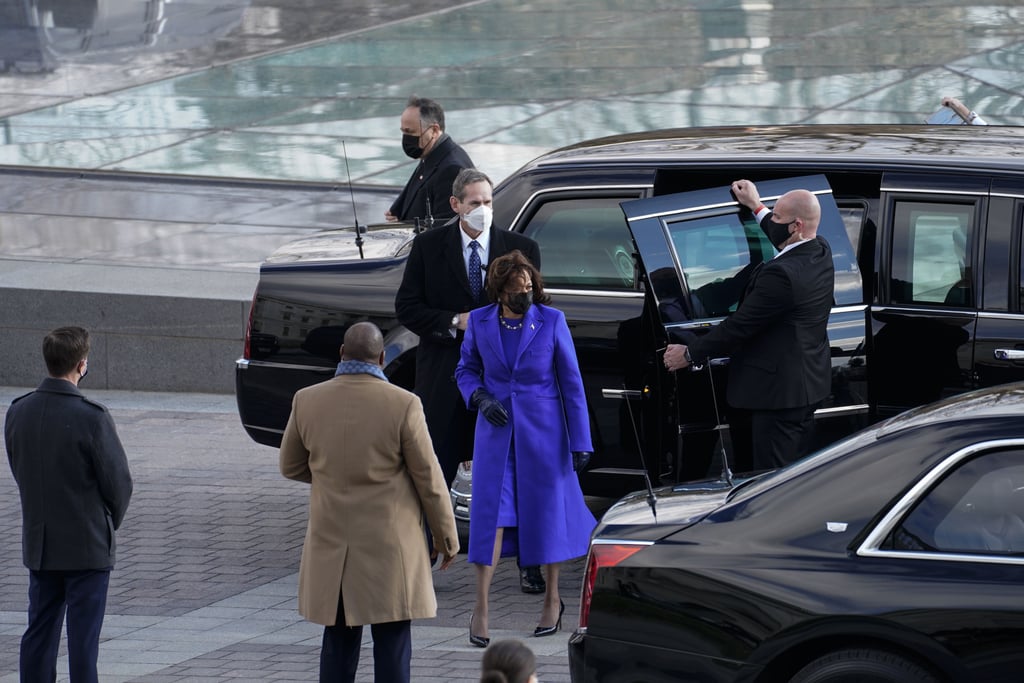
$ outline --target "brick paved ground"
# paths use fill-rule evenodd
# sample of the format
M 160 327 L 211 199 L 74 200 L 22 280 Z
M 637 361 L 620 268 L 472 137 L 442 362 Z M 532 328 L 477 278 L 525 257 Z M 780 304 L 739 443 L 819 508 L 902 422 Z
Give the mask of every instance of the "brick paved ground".
M 306 520 L 306 486 L 279 477 L 275 450 L 252 443 L 240 427 L 232 397 L 88 391 L 111 408 L 132 467 L 136 491 L 119 536 L 119 562 L 112 576 L 100 657 L 101 680 L 105 682 L 169 683 L 183 681 L 315 681 L 321 628 L 302 621 L 295 611 L 298 562 Z M 413 680 L 477 681 L 481 651 L 468 645 L 467 626 L 472 606 L 473 568 L 462 560 L 451 570 L 434 574 L 439 606 L 438 618 L 414 623 Z M 16 681 L 18 643 L 25 621 L 27 573 L 20 560 L 20 508 L 13 480 L 5 466 L 0 477 L 0 683 Z M 521 594 L 514 562 L 503 561 L 493 586 L 492 637 L 528 637 L 539 616 L 541 597 Z M 569 680 L 566 650 L 568 631 L 554 637 L 527 641 L 539 656 L 541 679 L 547 683 Z M 582 560 L 568 564 L 560 580 L 570 632 L 577 614 Z M 367 631 L 358 681 L 372 681 L 372 658 Z M 0 414 L 21 390 L 0 389 Z M 66 662 L 62 659 L 59 681 L 67 681 Z

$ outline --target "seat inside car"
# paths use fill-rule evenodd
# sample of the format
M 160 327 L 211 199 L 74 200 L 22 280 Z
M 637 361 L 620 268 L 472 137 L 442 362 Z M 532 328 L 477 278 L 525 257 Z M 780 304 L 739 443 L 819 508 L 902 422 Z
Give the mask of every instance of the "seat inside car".
M 1011 478 L 996 472 L 979 480 L 965 495 L 959 505 L 935 528 L 935 540 L 937 548 L 943 551 L 952 551 L 1013 553 L 1024 552 L 1024 520 L 1014 512 L 1020 500 L 1018 489 Z

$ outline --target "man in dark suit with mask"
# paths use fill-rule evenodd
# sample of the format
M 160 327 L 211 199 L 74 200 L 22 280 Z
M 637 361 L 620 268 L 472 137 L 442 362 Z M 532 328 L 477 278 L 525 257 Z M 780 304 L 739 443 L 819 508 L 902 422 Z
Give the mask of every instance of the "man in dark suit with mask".
M 737 310 L 704 336 L 691 343 L 669 345 L 664 356 L 665 367 L 671 371 L 706 362 L 709 357 L 730 356 L 727 400 L 731 408 L 730 419 L 749 426 L 749 439 L 735 439 L 737 454 L 749 453 L 755 470 L 781 467 L 806 455 L 812 443 L 815 410 L 831 391 L 831 358 L 826 326 L 834 299 L 834 268 L 830 246 L 817 232 L 821 211 L 817 197 L 807 190 L 795 190 L 782 195 L 771 212 L 761 203 L 755 184 L 741 179 L 730 186 L 739 203 L 750 209 L 779 253 L 753 271 Z
M 469 312 L 488 303 L 484 286 L 486 263 L 518 248 L 539 270 L 540 252 L 537 243 L 525 236 L 492 226 L 492 183 L 487 175 L 473 168 L 461 170 L 450 189 L 449 204 L 455 217 L 444 226 L 418 235 L 414 240 L 395 302 L 398 321 L 420 337 L 416 357 L 415 393 L 422 399 L 429 432 L 447 484 L 451 485 L 460 462 L 472 459 L 475 418 L 462 401 L 454 377 Z M 544 588 L 539 568 L 533 568 L 520 578 L 528 592 L 543 592 Z
M 28 622 L 20 647 L 21 681 L 56 681 L 60 635 L 66 618 L 70 680 L 76 683 L 96 682 L 99 639 L 104 616 L 110 574 L 115 561 L 115 531 L 123 521 L 133 488 L 127 459 L 107 408 L 85 397 L 77 387 L 88 371 L 89 335 L 82 327 L 61 327 L 50 332 L 43 341 L 43 353 L 49 375 L 34 391 L 13 401 L 6 414 L 4 437 L 9 463 L 19 489 L 23 516 L 22 543 L 24 565 L 30 570 Z
M 460 170 L 474 166 L 469 156 L 445 131 L 445 113 L 440 104 L 431 99 L 414 96 L 410 97 L 401 117 L 402 146 L 406 156 L 420 160 L 402 191 L 385 215 L 387 221 L 414 221 L 417 217 L 429 225 L 435 221 L 441 224 L 455 216 L 450 204 L 452 185 Z

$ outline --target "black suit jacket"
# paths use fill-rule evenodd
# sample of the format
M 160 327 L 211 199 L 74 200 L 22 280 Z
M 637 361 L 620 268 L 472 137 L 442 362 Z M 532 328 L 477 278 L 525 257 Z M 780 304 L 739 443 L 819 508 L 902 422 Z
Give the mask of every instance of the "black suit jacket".
M 825 399 L 831 391 L 831 359 L 827 331 L 828 319 L 834 299 L 834 268 L 830 246 L 824 238 L 816 237 L 761 265 L 752 275 L 737 310 L 706 335 L 688 346 L 693 362 L 700 363 L 711 357 L 730 356 L 727 400 L 733 407 L 751 410 L 787 409 L 813 405 Z
M 462 245 L 458 220 L 449 224 L 420 234 L 414 240 L 395 302 L 397 316 L 400 323 L 419 336 L 419 344 L 417 349 L 415 391 L 422 399 L 428 427 L 436 447 L 442 434 L 451 428 L 453 415 L 462 401 L 453 375 L 459 360 L 463 331 L 453 337 L 450 330 L 452 317 L 456 314 L 473 310 L 489 303 L 485 291 L 475 300 L 472 295 L 462 251 Z M 540 252 L 537 243 L 530 238 L 492 226 L 488 254 L 489 261 L 518 248 L 539 270 Z M 471 453 L 458 454 L 459 461 L 471 459 Z M 447 460 L 454 456 L 438 454 Z
M 9 463 L 19 488 L 23 517 L 23 559 L 26 566 L 34 571 L 107 569 L 113 567 L 115 559 L 115 531 L 123 520 L 132 492 L 132 482 L 125 453 L 117 435 L 113 420 L 105 407 L 86 398 L 74 384 L 63 379 L 45 378 L 36 391 L 14 400 L 7 413 L 4 434 Z
M 473 163 L 468 154 L 446 134 L 435 148 L 424 158 L 417 165 L 402 191 L 390 208 L 390 212 L 402 221 L 413 221 L 416 217 L 426 220 L 428 216 L 428 199 L 430 212 L 436 222 L 442 223 L 453 217 L 454 213 L 450 203 L 453 182 L 461 169 L 473 167 Z

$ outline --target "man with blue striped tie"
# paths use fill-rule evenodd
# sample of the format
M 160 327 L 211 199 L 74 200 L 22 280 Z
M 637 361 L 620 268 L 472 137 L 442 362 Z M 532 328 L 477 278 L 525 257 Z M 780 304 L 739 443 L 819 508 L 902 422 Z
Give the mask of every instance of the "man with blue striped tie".
M 452 483 L 460 462 L 471 460 L 476 414 L 467 409 L 458 391 L 454 376 L 469 312 L 489 303 L 482 284 L 487 262 L 518 248 L 539 269 L 541 253 L 536 242 L 522 235 L 492 225 L 493 184 L 488 176 L 475 168 L 461 170 L 454 182 L 450 204 L 457 215 L 443 226 L 421 233 L 414 240 L 395 302 L 397 316 L 400 323 L 419 336 L 416 358 L 414 391 L 422 400 L 430 435 L 447 484 Z M 521 575 L 522 587 L 530 592 L 544 592 L 544 587 L 539 568 Z

